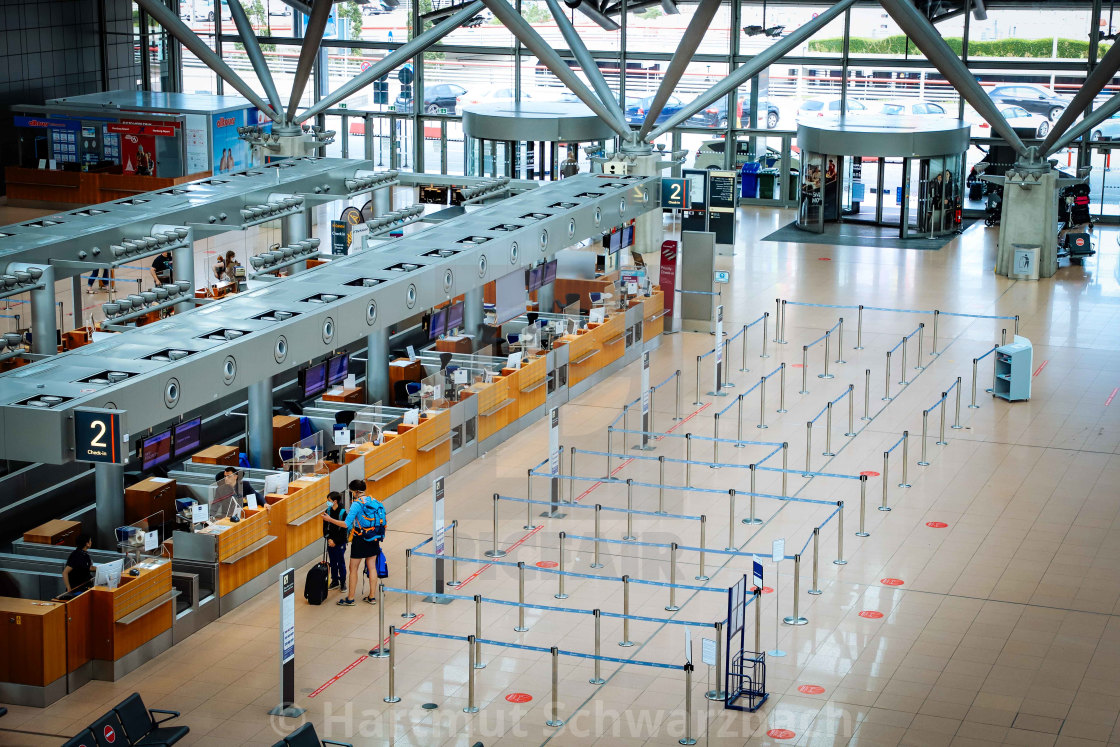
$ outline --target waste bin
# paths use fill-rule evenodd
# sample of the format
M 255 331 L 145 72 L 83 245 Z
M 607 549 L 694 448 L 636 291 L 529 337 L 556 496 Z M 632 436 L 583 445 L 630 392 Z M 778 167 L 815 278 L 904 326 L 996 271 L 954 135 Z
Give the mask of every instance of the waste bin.
M 759 179 L 758 175 L 760 168 L 760 164 L 756 162 L 749 162 L 743 164 L 741 171 L 741 198 L 754 198 L 758 196 L 759 184 Z
M 775 187 L 780 172 L 776 169 L 765 169 L 760 172 L 758 177 L 759 183 L 759 196 L 764 199 L 773 199 L 777 196 L 775 193 Z
M 1012 244 L 1012 268 L 1008 275 L 1009 279 L 1026 280 L 1039 280 L 1039 274 L 1038 266 L 1040 246 L 1034 245 Z

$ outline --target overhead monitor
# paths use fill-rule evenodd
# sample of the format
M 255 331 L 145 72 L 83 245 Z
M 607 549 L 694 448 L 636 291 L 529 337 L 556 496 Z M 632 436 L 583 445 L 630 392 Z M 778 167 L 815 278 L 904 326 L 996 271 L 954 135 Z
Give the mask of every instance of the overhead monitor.
M 434 340 L 446 332 L 446 308 L 441 308 L 433 310 L 430 317 L 429 326 L 429 339 Z
M 460 302 L 451 304 L 447 317 L 446 327 L 449 332 L 456 329 L 461 329 L 464 324 L 464 316 L 465 306 L 463 302 Z
M 621 234 L 621 248 L 627 248 L 633 245 L 634 241 L 634 225 L 628 225 L 623 227 Z
M 298 377 L 300 387 L 305 399 L 310 398 L 322 393 L 327 388 L 327 362 L 317 363 L 300 370 Z
M 539 290 L 542 282 L 543 268 L 539 266 L 530 269 L 529 271 L 527 287 L 528 291 L 531 292 Z
M 622 245 L 621 241 L 622 239 L 622 234 L 618 231 L 612 231 L 609 238 L 608 253 L 612 254 L 619 251 Z
M 544 265 L 544 271 L 542 281 L 543 285 L 551 284 L 556 280 L 557 276 L 558 260 L 554 259 Z
M 142 464 L 142 470 L 147 471 L 167 463 L 171 460 L 172 432 L 168 430 L 142 439 L 140 449 Z
M 328 385 L 334 385 L 342 382 L 348 375 L 349 354 L 344 352 L 334 356 L 328 361 L 328 375 L 327 379 Z
M 495 325 L 499 325 L 524 314 L 526 310 L 527 293 L 524 271 L 516 270 L 495 280 Z
M 175 425 L 172 430 L 173 439 L 172 444 L 173 453 L 175 458 L 181 458 L 201 445 L 201 416 Z

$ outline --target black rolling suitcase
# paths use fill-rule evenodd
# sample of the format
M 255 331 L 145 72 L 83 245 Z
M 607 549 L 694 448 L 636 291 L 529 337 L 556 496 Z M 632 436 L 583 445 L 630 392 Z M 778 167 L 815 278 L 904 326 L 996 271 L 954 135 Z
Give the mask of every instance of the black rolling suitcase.
M 984 183 L 980 181 L 976 181 L 969 185 L 968 198 L 971 201 L 978 201 L 983 198 L 984 188 Z
M 310 605 L 320 605 L 326 600 L 328 592 L 329 576 L 329 567 L 326 557 L 326 540 L 324 540 L 324 558 L 309 570 L 305 579 L 304 597 Z

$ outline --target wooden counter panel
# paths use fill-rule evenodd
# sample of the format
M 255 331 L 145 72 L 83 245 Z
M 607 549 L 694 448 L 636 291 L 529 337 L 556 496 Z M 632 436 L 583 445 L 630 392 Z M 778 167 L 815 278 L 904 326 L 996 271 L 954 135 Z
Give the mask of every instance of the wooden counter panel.
M 95 607 L 93 633 L 94 638 L 93 645 L 94 658 L 107 661 L 115 661 L 119 659 L 172 628 L 175 606 L 174 598 L 169 600 L 129 624 L 113 623 L 99 620 Z
M 280 543 L 272 542 L 232 564 L 219 563 L 219 587 L 222 597 L 266 572 L 273 565 L 270 561 L 269 548 Z
M 235 524 L 231 523 L 226 519 L 220 520 L 218 524 L 227 524 L 230 528 L 217 535 L 218 555 L 219 561 L 226 560 L 268 536 L 269 522 L 268 512 L 264 510 L 259 510 L 255 512 L 245 510 L 242 520 Z
M 484 440 L 495 434 L 511 422 L 517 417 L 517 399 L 518 393 L 515 389 L 511 394 L 510 378 L 498 377 L 493 383 L 480 390 L 477 395 L 478 401 L 478 441 Z
M 64 520 L 51 520 L 24 533 L 23 538 L 25 542 L 56 545 L 74 546 L 81 531 L 82 527 L 80 522 Z
M 58 603 L 0 597 L 0 681 L 40 687 L 48 685 L 66 674 L 66 617 L 64 605 Z
M 197 464 L 212 464 L 238 467 L 238 448 L 234 446 L 215 445 L 197 452 L 191 457 L 191 461 Z
M 66 672 L 74 672 L 93 658 L 92 634 L 92 623 L 93 595 L 88 592 L 79 595 L 63 603 L 65 608 L 66 620 Z
M 520 369 L 518 380 L 518 417 L 524 417 L 532 411 L 545 403 L 547 395 L 547 358 L 542 355 L 533 358 Z
M 415 470 L 417 480 L 449 461 L 451 452 L 450 443 L 450 411 L 446 410 L 424 418 L 416 429 L 416 447 Z

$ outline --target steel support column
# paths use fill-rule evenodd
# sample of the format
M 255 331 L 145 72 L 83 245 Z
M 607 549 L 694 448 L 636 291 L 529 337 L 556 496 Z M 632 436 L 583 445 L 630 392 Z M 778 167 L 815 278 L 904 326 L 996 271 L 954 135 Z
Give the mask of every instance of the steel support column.
M 295 73 L 286 117 L 289 121 L 294 119 L 315 62 L 333 5 L 333 0 L 316 0 L 311 7 L 311 12 L 304 31 L 303 39 Z
M 391 404 L 391 392 L 389 386 L 389 328 L 383 328 L 367 335 L 366 364 L 366 403 L 371 404 L 379 402 Z
M 268 66 L 249 19 L 245 12 L 240 0 L 228 3 L 229 10 L 242 41 L 247 56 L 273 108 L 278 112 L 283 111 L 283 104 Z M 183 0 L 191 4 L 192 0 Z
M 39 287 L 33 288 L 30 292 L 31 327 L 32 339 L 31 350 L 33 354 L 50 355 L 57 354 L 54 267 L 48 264 L 13 263 L 7 266 L 6 273 L 11 274 L 17 271 L 29 272 Z
M 484 309 L 483 291 L 481 287 L 475 287 L 466 291 L 464 295 L 464 333 L 474 337 L 476 350 L 483 323 Z
M 101 550 L 117 550 L 115 528 L 124 525 L 124 465 L 99 463 L 94 466 L 95 494 L 95 513 L 96 535 L 95 545 Z
M 273 407 L 273 394 L 271 376 L 248 386 L 248 414 L 246 426 L 250 464 L 255 468 L 269 469 L 273 467 L 272 411 Z

